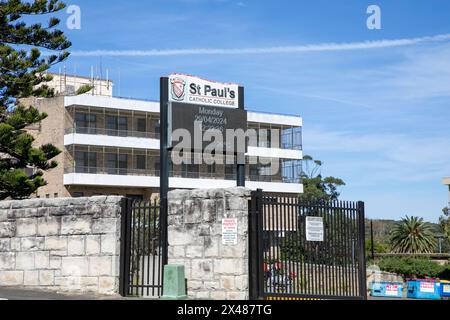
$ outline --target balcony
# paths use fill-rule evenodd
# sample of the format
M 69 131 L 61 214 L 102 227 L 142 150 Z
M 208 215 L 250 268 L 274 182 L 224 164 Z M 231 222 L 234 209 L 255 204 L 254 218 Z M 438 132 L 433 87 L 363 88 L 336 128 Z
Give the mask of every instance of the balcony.
M 72 174 L 74 173 L 79 174 L 102 175 L 133 176 L 146 176 L 159 177 L 160 172 L 159 170 L 145 169 L 112 168 L 98 167 L 91 167 L 73 166 L 71 167 L 66 167 L 64 171 L 65 174 Z M 174 171 L 170 171 L 168 176 L 176 178 L 199 179 L 226 180 L 236 181 L 236 174 L 222 174 L 202 172 L 194 172 L 179 170 Z M 248 181 L 261 182 L 270 182 L 285 183 L 300 184 L 300 178 L 287 177 L 262 175 L 247 175 L 246 178 Z
M 64 185 L 115 187 L 148 188 L 159 188 L 160 184 L 159 171 L 150 169 L 135 169 L 73 166 L 65 168 L 64 181 Z M 170 188 L 191 189 L 208 187 L 215 188 L 232 187 L 236 185 L 236 176 L 233 174 L 221 174 L 202 172 L 193 172 L 182 170 L 175 170 L 170 172 L 169 184 Z M 256 189 L 260 188 L 268 192 L 303 193 L 303 186 L 298 180 L 277 176 L 267 176 L 247 175 L 246 187 L 257 190 Z
M 159 170 L 141 169 L 118 168 L 96 167 L 72 166 L 70 167 L 66 167 L 64 171 L 65 174 L 69 174 L 76 173 L 81 174 L 104 175 L 111 175 L 132 176 L 152 176 L 156 177 L 159 176 Z
M 76 134 L 99 135 L 103 135 L 117 137 L 131 137 L 140 138 L 159 139 L 160 135 L 159 132 L 147 132 L 127 130 L 120 130 L 100 128 L 78 127 L 73 127 L 65 129 L 65 134 Z

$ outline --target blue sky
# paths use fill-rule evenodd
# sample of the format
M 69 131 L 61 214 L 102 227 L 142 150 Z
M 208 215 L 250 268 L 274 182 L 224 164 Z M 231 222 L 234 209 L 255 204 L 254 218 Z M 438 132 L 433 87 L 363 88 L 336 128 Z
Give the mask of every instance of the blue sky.
M 311 0 L 306 1 L 216 0 L 161 0 L 141 1 L 82 0 L 66 2 L 81 6 L 81 30 L 66 30 L 76 52 L 66 63 L 68 72 L 89 76 L 91 64 L 108 70 L 116 85 L 115 93 L 128 97 L 158 99 L 159 91 L 158 85 L 159 77 L 174 72 L 189 73 L 220 81 L 237 82 L 246 87 L 246 107 L 252 110 L 301 115 L 304 119 L 304 152 L 324 161 L 324 174 L 343 178 L 348 185 L 342 189 L 342 199 L 366 201 L 367 216 L 374 218 L 398 218 L 405 215 L 418 215 L 436 222 L 447 200 L 447 191 L 440 182 L 442 177 L 450 174 L 450 19 L 450 2 L 446 0 L 417 1 Z M 382 15 L 382 30 L 369 30 L 366 26 L 366 8 L 372 4 L 380 5 Z M 368 46 L 362 49 L 342 50 L 342 44 L 389 40 L 390 45 Z M 235 54 L 198 54 L 196 49 L 236 49 Z M 405 45 L 393 41 L 400 39 L 416 39 L 446 34 L 441 39 L 412 41 Z M 244 53 L 246 48 L 270 48 L 257 54 Z M 317 50 L 292 50 L 295 46 L 303 48 L 308 45 L 317 45 Z M 177 49 L 193 49 L 197 54 L 173 53 Z M 154 52 L 145 56 L 137 56 L 130 51 Z M 87 53 L 97 50 L 109 51 L 101 56 Z M 329 43 L 338 44 L 329 51 L 322 48 Z M 276 51 L 281 47 L 289 47 L 283 52 Z M 124 51 L 128 54 L 113 54 Z M 60 14 L 66 20 L 67 14 Z

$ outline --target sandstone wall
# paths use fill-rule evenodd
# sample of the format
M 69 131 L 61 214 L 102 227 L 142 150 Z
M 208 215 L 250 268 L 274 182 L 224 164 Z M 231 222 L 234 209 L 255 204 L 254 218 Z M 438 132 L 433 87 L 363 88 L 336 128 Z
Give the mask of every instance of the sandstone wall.
M 121 197 L 94 197 L 90 198 L 73 198 L 37 199 L 18 201 L 0 201 L 0 286 L 10 286 L 45 289 L 53 291 L 92 292 L 104 294 L 113 294 L 118 292 L 119 274 Z
M 192 299 L 248 299 L 248 202 L 250 190 L 243 188 L 231 188 L 229 189 L 204 189 L 188 191 L 177 190 L 169 192 L 168 199 L 169 206 L 168 211 L 168 248 L 169 264 L 180 264 L 185 266 L 187 285 L 188 297 Z M 222 222 L 223 218 L 237 218 L 237 245 L 224 245 L 222 241 Z

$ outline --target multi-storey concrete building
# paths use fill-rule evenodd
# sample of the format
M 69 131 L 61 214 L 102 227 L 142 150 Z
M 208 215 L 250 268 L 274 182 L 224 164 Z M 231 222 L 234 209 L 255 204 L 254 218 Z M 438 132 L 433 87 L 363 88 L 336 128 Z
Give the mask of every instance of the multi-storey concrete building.
M 105 195 L 125 195 L 130 197 L 148 199 L 159 194 L 159 102 L 119 98 L 112 96 L 112 83 L 105 80 L 97 80 L 97 84 L 103 87 L 102 94 L 98 88 L 87 94 L 77 96 L 72 94 L 79 88 L 75 85 L 67 91 L 57 74 L 54 81 L 58 87 L 59 96 L 50 99 L 34 98 L 30 102 L 42 112 L 46 112 L 48 116 L 38 127 L 31 130 L 36 138 L 36 145 L 51 143 L 64 151 L 56 158 L 60 166 L 44 174 L 48 185 L 39 189 L 37 197 L 53 197 Z M 300 179 L 302 152 L 302 140 L 301 133 L 302 121 L 301 117 L 248 111 L 248 127 L 257 130 L 279 130 L 280 138 L 275 149 L 270 145 L 270 141 L 258 141 L 249 146 L 246 157 L 265 157 L 279 162 L 279 170 L 273 173 L 270 165 L 250 164 L 246 167 L 246 186 L 252 189 L 260 188 L 268 192 L 301 193 L 303 189 Z M 171 166 L 169 188 L 231 187 L 236 184 L 235 165 L 205 165 L 184 164 Z M 72 83 L 82 85 L 88 83 L 84 78 L 69 77 Z

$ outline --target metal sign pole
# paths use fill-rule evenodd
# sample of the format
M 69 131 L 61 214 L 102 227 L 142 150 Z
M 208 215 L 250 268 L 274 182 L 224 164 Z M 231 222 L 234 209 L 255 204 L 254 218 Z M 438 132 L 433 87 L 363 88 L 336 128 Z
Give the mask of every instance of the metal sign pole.
M 168 201 L 167 201 L 169 186 L 169 153 L 168 146 L 169 148 L 168 133 L 168 115 L 169 93 L 169 81 L 167 77 L 161 77 L 160 80 L 160 212 L 161 234 L 162 238 L 161 244 L 163 249 L 162 252 L 162 264 L 164 265 L 168 263 L 168 257 L 167 253 L 168 243 L 167 231 L 168 219 Z
M 237 186 L 240 187 L 245 187 L 245 174 L 246 168 L 245 161 L 246 159 L 245 154 L 238 154 L 237 152 L 236 162 L 237 160 L 237 166 L 236 170 L 237 176 Z M 245 110 L 244 87 L 239 86 L 238 91 L 239 89 L 239 95 L 238 108 L 244 110 Z M 243 160 L 242 163 L 240 163 L 240 160 Z

